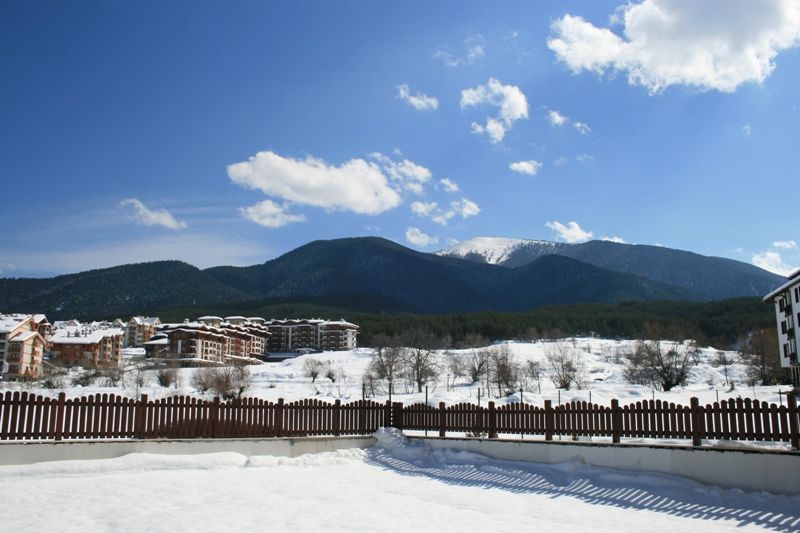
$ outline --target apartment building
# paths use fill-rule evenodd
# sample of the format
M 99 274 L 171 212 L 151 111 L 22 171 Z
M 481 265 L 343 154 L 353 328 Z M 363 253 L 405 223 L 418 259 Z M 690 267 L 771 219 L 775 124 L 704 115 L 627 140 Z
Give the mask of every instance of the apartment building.
M 0 371 L 2 378 L 8 380 L 31 379 L 39 378 L 42 374 L 43 357 L 46 346 L 46 340 L 39 331 L 48 331 L 49 324 L 43 315 L 8 314 L 10 315 L 0 315 Z
M 142 347 L 156 332 L 157 328 L 161 323 L 160 319 L 156 317 L 132 316 L 128 322 L 125 329 L 125 347 Z
M 230 317 L 204 316 L 192 322 L 188 321 L 178 324 L 163 324 L 158 327 L 156 335 L 143 344 L 148 357 L 169 360 L 178 360 L 184 365 L 205 364 L 214 364 L 234 362 L 250 362 L 264 357 L 270 335 L 261 318 L 234 316 Z
M 351 350 L 356 348 L 357 335 L 359 327 L 342 319 L 338 321 L 332 321 L 320 319 L 292 319 L 274 320 L 265 321 L 265 325 L 270 334 L 268 348 L 268 352 L 295 352 L 301 350 L 330 351 Z
M 798 365 L 798 350 L 797 345 L 800 334 L 800 270 L 788 276 L 788 281 L 764 297 L 763 301 L 773 304 L 776 314 L 779 354 L 782 367 L 792 367 Z
M 90 367 L 115 367 L 120 365 L 122 360 L 121 354 L 125 336 L 125 330 L 118 327 L 110 327 L 106 324 L 93 323 L 89 324 L 68 325 L 54 329 L 48 340 L 50 348 L 50 355 L 54 362 L 58 362 L 68 365 L 80 365 Z

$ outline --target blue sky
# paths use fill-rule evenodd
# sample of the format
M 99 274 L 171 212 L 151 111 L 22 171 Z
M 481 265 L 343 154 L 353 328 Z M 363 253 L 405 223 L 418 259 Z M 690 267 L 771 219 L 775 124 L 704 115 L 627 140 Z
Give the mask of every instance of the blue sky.
M 200 266 L 257 264 L 315 239 L 378 235 L 426 252 L 479 235 L 570 241 L 611 238 L 631 243 L 656 244 L 752 262 L 781 273 L 800 267 L 800 155 L 797 132 L 800 125 L 800 5 L 796 0 L 754 2 L 649 0 L 629 3 L 593 0 L 558 2 L 246 2 L 2 2 L 0 9 L 0 157 L 5 195 L 0 217 L 0 276 L 41 276 L 140 261 L 176 258 Z

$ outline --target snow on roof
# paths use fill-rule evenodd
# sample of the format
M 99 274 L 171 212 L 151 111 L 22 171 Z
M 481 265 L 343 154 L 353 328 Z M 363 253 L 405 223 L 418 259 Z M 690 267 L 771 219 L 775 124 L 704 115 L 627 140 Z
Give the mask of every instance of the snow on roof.
M 225 317 L 226 322 L 227 321 L 236 320 L 247 320 L 247 318 L 243 316 L 229 316 Z
M 79 326 L 68 326 L 57 329 L 53 333 L 49 338 L 50 342 L 56 344 L 95 344 L 101 342 L 104 338 L 112 336 L 124 336 L 124 331 L 119 328 L 90 326 L 81 325 Z
M 32 319 L 31 315 L 15 314 L 10 314 L 8 315 L 0 315 L 0 333 L 9 333 L 15 330 L 28 320 Z
M 762 301 L 766 302 L 770 300 L 789 289 L 791 287 L 799 283 L 800 283 L 800 269 L 798 271 L 790 275 L 787 282 L 773 290 L 773 291 L 763 297 Z
M 25 331 L 27 332 L 22 332 L 9 339 L 9 342 L 24 342 L 38 335 L 38 331 Z

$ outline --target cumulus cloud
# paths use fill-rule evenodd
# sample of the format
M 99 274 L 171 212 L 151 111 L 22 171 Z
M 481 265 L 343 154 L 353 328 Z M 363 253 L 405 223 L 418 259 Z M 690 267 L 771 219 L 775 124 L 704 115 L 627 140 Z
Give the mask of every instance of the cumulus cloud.
M 416 227 L 409 227 L 405 234 L 407 242 L 419 247 L 424 247 L 438 243 L 438 238 L 429 236 Z
M 751 261 L 755 265 L 761 268 L 783 276 L 787 276 L 798 270 L 799 266 L 787 264 L 782 257 L 780 253 L 772 250 L 765 251 L 753 254 Z
M 411 94 L 408 84 L 402 84 L 397 86 L 397 97 L 403 100 L 417 110 L 435 110 L 439 107 L 439 102 L 437 98 L 426 95 L 422 93 Z
M 461 191 L 457 183 L 447 178 L 444 178 L 439 181 L 439 183 L 446 192 L 456 192 Z
M 485 56 L 486 41 L 482 35 L 476 34 L 467 37 L 464 42 L 465 52 L 463 56 L 456 55 L 450 48 L 439 48 L 433 55 L 434 58 L 440 60 L 447 66 L 453 68 L 461 66 L 474 64 Z
M 413 202 L 411 205 L 412 212 L 419 216 L 424 217 L 428 217 L 439 208 L 437 202 Z
M 339 166 L 331 165 L 320 159 L 309 156 L 303 159 L 285 157 L 270 151 L 261 151 L 246 161 L 232 164 L 227 167 L 228 176 L 235 183 L 244 187 L 260 190 L 266 195 L 294 203 L 337 210 L 346 210 L 361 214 L 374 215 L 393 208 L 401 203 L 401 195 L 389 185 L 389 180 L 379 165 L 360 159 L 352 159 Z
M 458 216 L 464 219 L 478 215 L 481 210 L 477 203 L 466 198 L 460 200 L 452 201 L 446 209 L 439 207 L 438 202 L 415 202 L 411 204 L 411 211 L 418 216 L 429 219 L 436 223 L 444 226 L 448 224 L 450 220 Z
M 613 236 L 609 237 L 610 236 L 606 236 L 601 239 L 605 241 L 623 244 L 627 244 L 627 242 L 622 238 L 617 236 Z
M 587 154 L 583 153 L 585 154 L 580 154 L 574 158 L 576 159 L 576 160 L 583 163 L 592 161 L 595 158 L 589 154 Z
M 508 166 L 513 171 L 522 174 L 532 175 L 536 175 L 538 171 L 541 167 L 543 163 L 533 160 L 529 160 L 525 161 L 521 161 L 513 162 Z
M 593 237 L 593 233 L 582 229 L 576 221 L 570 221 L 565 225 L 557 221 L 547 222 L 546 226 L 556 232 L 557 236 L 562 240 L 568 243 L 577 243 L 587 241 Z
M 749 123 L 742 126 L 742 131 L 745 136 L 750 136 L 752 132 L 752 128 L 750 124 Z
M 549 110 L 547 114 L 547 118 L 551 125 L 558 126 L 564 125 L 569 119 L 556 110 Z
M 511 85 L 504 85 L 495 78 L 490 78 L 486 84 L 462 90 L 460 104 L 462 109 L 484 105 L 490 105 L 498 108 L 497 117 L 487 117 L 485 125 L 474 122 L 470 125 L 472 132 L 478 134 L 487 133 L 492 143 L 498 143 L 503 140 L 507 131 L 512 127 L 513 122 L 528 117 L 528 103 L 524 94 L 518 87 Z
M 588 124 L 584 123 L 585 122 L 576 121 L 573 125 L 578 132 L 582 135 L 586 135 L 590 133 L 591 129 Z
M 407 159 L 400 161 L 395 161 L 383 154 L 378 152 L 373 152 L 369 156 L 376 161 L 393 182 L 402 188 L 413 192 L 420 195 L 424 189 L 424 185 L 432 178 L 432 172 L 427 168 L 411 161 Z
M 773 242 L 773 247 L 781 249 L 793 249 L 797 248 L 797 242 L 793 240 L 789 240 L 787 241 L 777 241 Z
M 581 17 L 568 14 L 552 23 L 553 36 L 547 41 L 548 46 L 573 73 L 588 71 L 600 74 L 609 71 L 626 72 L 629 84 L 645 86 L 652 95 L 671 85 L 684 85 L 706 90 L 733 92 L 743 83 L 762 83 L 775 69 L 774 58 L 783 50 L 797 46 L 800 41 L 800 4 L 795 0 L 730 1 L 726 0 L 687 1 L 683 0 L 645 0 L 618 7 L 616 15 L 623 35 L 617 35 L 608 28 L 596 26 Z
M 184 229 L 188 226 L 186 222 L 177 219 L 165 209 L 152 210 L 147 207 L 139 200 L 135 198 L 127 198 L 120 202 L 121 207 L 131 205 L 134 209 L 134 218 L 140 225 L 152 226 L 156 225 L 165 227 L 169 229 L 176 230 Z
M 554 166 L 562 166 L 568 163 L 568 159 L 564 156 L 560 156 L 553 162 Z
M 278 228 L 293 223 L 302 222 L 306 222 L 306 217 L 301 214 L 288 214 L 286 205 L 281 206 L 270 200 L 265 200 L 249 207 L 240 209 L 240 211 L 244 217 L 260 225 L 270 228 Z

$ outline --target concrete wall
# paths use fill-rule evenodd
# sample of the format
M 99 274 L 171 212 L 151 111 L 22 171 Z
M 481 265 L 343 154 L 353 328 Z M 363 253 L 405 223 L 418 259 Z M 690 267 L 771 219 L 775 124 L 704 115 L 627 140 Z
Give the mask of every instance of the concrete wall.
M 682 476 L 706 484 L 749 491 L 766 491 L 778 494 L 800 494 L 800 453 L 796 452 L 657 446 L 634 444 L 611 444 L 564 442 L 539 442 L 502 440 L 411 437 L 426 442 L 436 449 L 451 448 L 479 453 L 496 459 L 545 463 L 559 463 L 577 459 L 591 465 L 633 471 L 647 471 Z
M 355 448 L 369 448 L 376 442 L 373 437 L 307 437 L 305 438 L 259 439 L 131 440 L 127 441 L 43 442 L 7 442 L 0 445 L 0 465 L 18 465 L 49 461 L 91 459 L 105 459 L 118 457 L 133 453 L 144 453 L 174 455 L 185 455 L 224 452 L 237 452 L 247 456 L 264 455 L 294 457 L 306 454 Z

